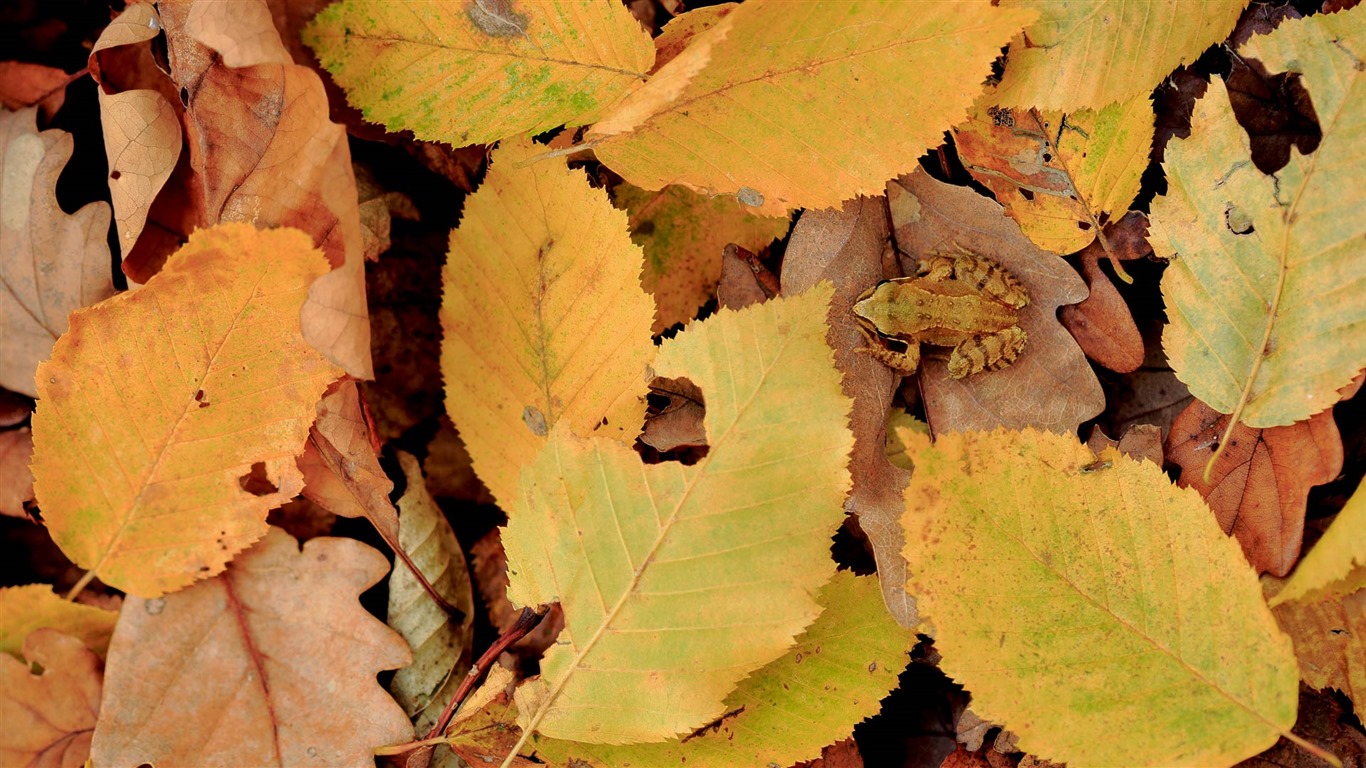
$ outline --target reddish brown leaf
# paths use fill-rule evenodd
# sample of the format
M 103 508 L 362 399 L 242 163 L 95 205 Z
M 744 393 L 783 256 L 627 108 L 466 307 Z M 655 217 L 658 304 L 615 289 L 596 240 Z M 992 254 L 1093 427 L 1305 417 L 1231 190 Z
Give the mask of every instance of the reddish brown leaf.
M 977 751 L 972 751 L 961 745 L 954 752 L 946 757 L 940 765 L 940 768 L 991 768 L 990 763 Z
M 823 748 L 821 758 L 796 764 L 793 768 L 864 768 L 865 763 L 855 740 L 850 737 Z
M 436 499 L 453 499 L 491 506 L 495 503 L 491 495 L 475 474 L 469 454 L 458 434 L 446 415 L 442 414 L 438 420 L 439 426 L 436 434 L 428 444 L 426 458 L 423 463 L 423 471 L 427 478 L 428 489 Z
M 472 572 L 475 578 L 477 588 L 487 607 L 491 623 L 501 633 L 508 631 L 516 622 L 520 613 L 507 598 L 506 593 L 508 583 L 506 554 L 501 541 L 500 528 L 495 528 L 478 541 L 471 549 L 472 559 Z M 547 614 L 533 631 L 522 638 L 509 649 L 511 653 L 526 658 L 538 658 L 554 641 L 564 626 L 563 611 L 558 603 L 553 605 Z
M 668 403 L 658 414 L 647 414 L 643 432 L 639 439 L 662 453 L 682 447 L 695 447 L 706 445 L 706 434 L 703 421 L 705 413 L 704 395 L 697 386 L 687 379 L 671 379 L 657 377 L 650 386 L 651 394 L 668 398 Z
M 1078 304 L 1063 306 L 1059 313 L 1059 319 L 1089 358 L 1109 369 L 1123 373 L 1134 371 L 1141 366 L 1144 358 L 1144 348 L 1142 339 L 1127 304 L 1107 275 L 1100 269 L 1099 258 L 1103 253 L 1099 241 L 1095 241 L 1079 254 L 1082 266 L 1082 273 L 1090 289 L 1089 296 Z
M 31 430 L 28 426 L 0 432 L 0 514 L 16 517 L 27 517 L 23 504 L 33 498 L 33 476 L 29 466 L 33 448 Z
M 755 254 L 731 242 L 722 250 L 720 282 L 717 287 L 718 304 L 722 307 L 737 309 L 767 300 L 779 292 L 778 280 L 763 264 Z
M 369 422 L 366 418 L 355 381 L 347 379 L 332 385 L 318 406 L 318 418 L 311 429 L 304 453 L 298 458 L 298 466 L 304 474 L 304 496 L 331 512 L 344 517 L 366 517 L 392 546 L 398 542 L 398 517 L 389 497 L 393 484 L 380 466 L 374 445 Z
M 0 105 L 11 111 L 35 106 L 39 107 L 44 121 L 49 121 L 64 102 L 66 86 L 75 79 L 59 69 L 32 63 L 12 61 L 0 61 Z
M 29 768 L 80 768 L 90 756 L 91 738 L 100 709 L 101 683 L 101 661 L 78 640 L 53 629 L 37 629 L 28 636 L 23 647 L 24 658 L 37 666 L 37 671 L 7 654 L 0 654 L 0 724 L 0 765 Z

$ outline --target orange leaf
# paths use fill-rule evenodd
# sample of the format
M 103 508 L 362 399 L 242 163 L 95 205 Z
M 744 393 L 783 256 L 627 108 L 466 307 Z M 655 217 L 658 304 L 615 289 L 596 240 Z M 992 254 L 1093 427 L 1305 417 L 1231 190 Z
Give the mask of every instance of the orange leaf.
M 78 640 L 53 629 L 37 629 L 27 637 L 23 647 L 24 657 L 42 670 L 32 674 L 29 665 L 0 653 L 0 724 L 0 765 L 42 768 L 78 768 L 89 759 L 91 739 L 100 708 L 101 686 L 99 658 Z
M 356 598 L 389 569 L 379 552 L 351 539 L 313 538 L 300 550 L 296 541 L 278 529 L 271 529 L 264 539 L 216 578 L 163 599 L 130 598 L 125 604 L 109 650 L 103 707 L 91 750 L 95 765 L 371 765 L 373 748 L 411 738 L 412 728 L 401 708 L 376 682 L 376 673 L 408 664 L 412 657 L 401 637 L 363 610 Z
M 371 429 L 364 413 L 356 383 L 347 379 L 333 386 L 319 404 L 317 420 L 310 430 L 307 446 L 297 462 L 305 480 L 303 495 L 337 516 L 368 518 L 387 542 L 396 547 L 398 540 L 398 515 L 388 497 L 394 486 L 381 467 L 371 440 Z
M 221 572 L 230 558 L 266 533 L 265 512 L 298 494 L 302 479 L 293 459 L 301 452 L 320 394 L 340 372 L 302 339 L 298 317 L 311 281 L 326 270 L 326 262 L 303 233 L 288 229 L 261 231 L 243 223 L 198 231 L 146 286 L 72 315 L 71 327 L 39 370 L 39 403 L 33 419 L 35 491 L 52 536 L 67 556 L 113 586 L 135 594 L 156 596 Z M 239 484 L 260 463 L 278 490 L 256 497 Z
M 60 69 L 27 62 L 3 61 L 0 65 L 0 104 L 12 111 L 34 106 L 40 107 L 45 120 L 50 120 L 55 112 L 60 109 L 64 102 L 66 86 L 74 79 Z

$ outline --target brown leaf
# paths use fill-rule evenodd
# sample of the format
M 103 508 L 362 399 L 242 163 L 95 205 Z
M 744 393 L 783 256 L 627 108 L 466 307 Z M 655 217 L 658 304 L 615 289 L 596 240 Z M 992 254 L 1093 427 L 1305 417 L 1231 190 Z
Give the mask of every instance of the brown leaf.
M 888 184 L 888 200 L 893 222 L 895 243 L 904 256 L 914 257 L 953 244 L 988 257 L 1010 271 L 1027 288 L 1031 303 L 1020 311 L 1020 326 L 1028 333 L 1028 343 L 1019 359 L 1004 369 L 977 374 L 956 380 L 948 377 L 944 360 L 923 360 L 919 379 L 928 421 L 936 433 L 971 430 L 1020 429 L 1031 426 L 1055 432 L 1074 432 L 1080 423 L 1100 413 L 1106 404 L 1098 380 L 1075 341 L 1056 320 L 1057 307 L 1085 299 L 1085 284 L 1061 258 L 1041 250 L 1024 238 L 1017 224 L 1005 216 L 1001 206 L 969 189 L 941 183 L 920 170 Z
M 500 634 L 508 631 L 516 622 L 520 613 L 507 598 L 506 593 L 508 583 L 506 554 L 501 541 L 500 528 L 495 528 L 475 543 L 471 549 L 473 574 L 479 591 L 489 612 L 490 621 Z M 564 626 L 563 611 L 558 603 L 553 605 L 537 627 L 510 647 L 509 651 L 524 658 L 537 658 L 553 643 Z
M 89 759 L 91 739 L 100 709 L 101 685 L 101 661 L 78 640 L 53 629 L 34 630 L 24 642 L 23 655 L 38 671 L 31 671 L 30 666 L 6 654 L 0 654 L 0 724 L 0 762 L 7 766 L 41 768 L 79 768 Z
M 757 255 L 731 242 L 722 249 L 720 280 L 716 290 L 719 307 L 738 309 L 767 300 L 778 294 L 780 289 L 778 280 L 759 259 Z
M 1094 241 L 1079 254 L 1082 266 L 1082 273 L 1091 292 L 1081 303 L 1060 307 L 1059 320 L 1077 342 L 1088 357 L 1108 369 L 1123 373 L 1132 372 L 1141 366 L 1144 358 L 1144 348 L 1142 339 L 1127 304 L 1107 275 L 1099 267 L 1099 256 L 1103 255 L 1099 241 Z
M 400 636 L 361 609 L 356 597 L 389 570 L 382 554 L 350 539 L 318 538 L 302 547 L 284 532 L 272 528 L 264 539 L 232 563 L 222 575 L 161 599 L 127 599 L 109 649 L 103 707 L 92 745 L 93 761 L 101 766 L 168 765 L 369 765 L 374 747 L 407 740 L 413 733 L 407 716 L 374 679 L 380 671 L 410 664 L 411 655 Z
M 1086 446 L 1097 456 L 1106 448 L 1116 448 L 1119 452 L 1136 460 L 1148 460 L 1161 467 L 1164 461 L 1162 435 L 1160 427 L 1148 424 L 1138 424 L 1127 430 L 1118 442 L 1108 437 L 1098 426 L 1094 427 Z
M 27 519 L 24 503 L 33 499 L 33 477 L 29 464 L 33 449 L 31 429 L 27 426 L 0 432 L 0 514 Z
M 889 232 L 884 198 L 858 198 L 846 202 L 841 210 L 808 211 L 799 218 L 785 252 L 782 275 L 782 294 L 789 296 L 803 292 L 820 281 L 830 281 L 836 286 L 829 313 L 830 329 L 826 338 L 835 352 L 836 365 L 843 373 L 843 392 L 855 401 L 849 424 L 856 440 L 848 465 L 854 482 L 845 509 L 857 515 L 860 526 L 871 541 L 886 604 L 898 623 L 909 628 L 919 623 L 914 600 L 906 591 L 906 563 L 901 553 L 905 541 L 899 518 L 904 510 L 903 492 L 910 474 L 889 464 L 885 451 L 887 414 L 900 376 L 861 350 L 864 342 L 851 308 L 861 293 L 885 278 L 883 252 L 888 246 Z
M 672 379 L 657 377 L 650 385 L 651 394 L 668 398 L 668 403 L 658 414 L 647 414 L 643 432 L 639 439 L 662 453 L 682 447 L 694 447 L 706 445 L 707 438 L 704 425 L 705 406 L 703 394 L 697 386 L 687 379 Z
M 24 108 L 38 106 L 45 122 L 51 120 L 53 115 L 59 110 L 64 102 L 66 86 L 74 79 L 62 70 L 34 63 L 11 61 L 0 61 L 0 105 L 11 111 L 17 111 Z
M 376 181 L 369 169 L 356 162 L 354 168 L 358 191 L 360 218 L 364 243 L 363 252 L 366 261 L 376 261 L 380 255 L 390 249 L 391 219 L 395 217 L 417 222 L 420 218 L 420 213 L 411 199 L 401 192 L 387 191 Z
M 960 744 L 955 751 L 946 757 L 940 765 L 940 768 L 991 768 L 990 762 L 978 752 Z M 978 742 L 980 746 L 980 736 Z
M 379 464 L 372 433 L 355 380 L 344 379 L 331 386 L 318 405 L 318 418 L 310 430 L 304 453 L 298 458 L 298 466 L 304 474 L 305 485 L 303 495 L 334 514 L 345 517 L 366 517 L 391 547 L 398 542 L 398 516 L 388 497 L 394 486 Z
M 1282 427 L 1255 429 L 1239 423 L 1230 435 L 1228 445 L 1213 467 L 1209 484 L 1203 480 L 1204 469 L 1230 418 L 1194 399 L 1173 423 L 1167 442 L 1167 456 L 1183 469 L 1177 484 L 1197 489 L 1212 508 L 1223 530 L 1238 539 L 1248 560 L 1259 571 L 1285 576 L 1299 557 L 1302 542 L 1307 494 L 1311 487 L 1334 479 L 1343 466 L 1342 443 L 1330 408 L 1305 421 Z
M 473 468 L 471 457 L 447 415 L 443 414 L 438 419 L 438 428 L 436 434 L 428 444 L 426 457 L 423 463 L 423 471 L 427 478 L 428 489 L 436 499 L 454 499 L 482 505 L 494 505 L 495 501 L 489 491 L 479 480 Z
M 71 215 L 64 213 L 56 200 L 55 185 L 73 150 L 72 136 L 61 130 L 36 131 L 36 108 L 18 111 L 0 113 L 0 387 L 36 397 L 34 376 L 38 363 L 48 357 L 57 338 L 67 330 L 67 316 L 74 310 L 102 300 L 114 293 L 106 235 L 110 219 L 108 204 L 92 202 Z
M 865 763 L 854 737 L 850 737 L 823 748 L 821 758 L 796 764 L 793 768 L 864 768 Z

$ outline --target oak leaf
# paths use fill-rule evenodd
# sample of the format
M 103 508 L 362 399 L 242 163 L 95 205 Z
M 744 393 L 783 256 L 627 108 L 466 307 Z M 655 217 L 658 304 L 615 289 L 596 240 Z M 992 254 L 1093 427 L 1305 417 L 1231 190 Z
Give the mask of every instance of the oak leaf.
M 302 480 L 294 459 L 302 450 L 319 396 L 340 372 L 302 339 L 298 317 L 311 281 L 326 271 L 326 262 L 304 233 L 289 229 L 259 230 L 241 223 L 197 231 L 146 286 L 72 315 L 70 328 L 38 371 L 39 403 L 33 418 L 35 491 L 50 533 L 66 555 L 106 583 L 134 594 L 156 596 L 221 572 L 230 558 L 266 533 L 265 512 L 298 494 Z M 277 490 L 258 496 L 245 490 L 240 481 L 260 463 Z
M 1284 602 L 1294 600 L 1308 603 L 1319 599 L 1342 596 L 1366 586 L 1366 518 L 1366 489 L 1359 488 L 1348 501 L 1327 531 L 1301 561 L 1282 589 L 1270 600 L 1273 608 Z
M 489 174 L 481 188 L 466 200 L 461 226 L 451 233 L 450 252 L 444 272 L 442 368 L 447 411 L 470 452 L 476 472 L 505 511 L 513 505 L 519 471 L 538 453 L 551 429 L 562 422 L 579 434 L 612 434 L 633 441 L 643 417 L 648 378 L 646 369 L 655 352 L 649 329 L 654 315 L 651 298 L 640 289 L 641 250 L 628 239 L 625 213 L 612 208 L 604 192 L 590 188 L 582 171 L 571 170 L 560 160 L 528 162 L 538 151 L 525 140 L 504 143 L 493 154 Z
M 24 640 L 23 654 L 26 663 L 0 653 L 0 721 L 5 725 L 0 731 L 0 763 L 18 768 L 76 768 L 88 764 L 91 740 L 100 709 L 101 687 L 101 659 L 77 639 L 54 629 L 37 629 Z M 36 665 L 37 672 L 31 670 L 30 665 Z
M 411 130 L 418 138 L 446 142 L 456 147 L 542 131 L 560 125 L 579 125 L 594 121 L 604 108 L 640 84 L 654 59 L 649 37 L 620 3 L 584 3 L 573 0 L 425 0 L 397 3 L 372 0 L 342 0 L 326 8 L 303 33 L 305 41 L 367 119 L 384 124 L 392 131 Z
M 1291 640 L 1280 632 L 1236 543 L 1223 534 L 1195 491 L 1174 487 L 1158 466 L 1108 451 L 1100 461 L 1073 437 L 1030 430 L 940 434 L 934 445 L 909 435 L 915 471 L 906 494 L 907 555 L 913 575 L 909 587 L 932 624 L 942 669 L 972 692 L 975 712 L 1016 732 L 1022 750 L 1071 765 L 1226 765 L 1264 750 L 1295 723 L 1297 676 Z
M 633 99 L 643 100 L 655 89 L 668 89 L 670 98 L 655 98 L 654 111 L 623 132 L 610 115 L 587 134 L 599 159 L 634 185 L 651 190 L 678 183 L 708 195 L 734 195 L 742 203 L 764 214 L 783 215 L 797 207 L 825 208 L 861 194 L 879 192 L 886 179 L 910 171 L 925 148 L 939 144 L 945 127 L 964 117 L 1002 44 L 1034 16 L 1033 12 L 998 8 L 988 1 L 892 3 L 843 2 L 803 5 L 798 13 L 787 3 L 766 1 L 741 4 L 716 25 L 692 37 L 689 48 L 709 47 L 709 64 L 684 79 L 674 71 L 697 67 L 686 51 L 660 69 Z
M 59 130 L 36 131 L 36 108 L 13 112 L 0 111 L 0 387 L 35 397 L 34 373 L 40 361 L 48 358 L 58 337 L 66 330 L 69 313 L 114 294 L 106 235 L 109 223 L 109 207 L 103 203 L 89 203 L 70 216 L 61 210 L 54 193 L 57 180 L 71 155 L 73 146 L 71 135 Z
M 1056 110 L 1095 109 L 1151 91 L 1171 71 L 1183 63 L 1194 61 L 1206 48 L 1226 38 L 1246 4 L 1245 0 L 1092 0 L 1079 2 L 1064 0 L 1004 0 L 1007 7 L 1039 9 L 1039 17 L 1011 42 L 1007 64 L 996 98 L 1002 106 Z
M 1366 156 L 1358 151 L 1366 124 L 1366 76 L 1358 66 L 1366 51 L 1366 9 L 1358 9 L 1286 22 L 1272 34 L 1253 38 L 1241 51 L 1275 71 L 1293 69 L 1308 89 L 1325 134 L 1314 154 L 1294 157 L 1275 177 L 1262 174 L 1250 162 L 1247 135 L 1234 119 L 1223 82 L 1216 80 L 1196 106 L 1190 138 L 1168 145 L 1165 165 L 1170 191 L 1152 203 L 1151 241 L 1158 255 L 1174 259 L 1162 278 L 1163 296 L 1170 322 L 1162 339 L 1173 369 L 1200 401 L 1250 427 L 1274 427 L 1303 420 L 1338 401 L 1338 393 L 1366 364 L 1365 303 L 1355 299 L 1366 280 L 1366 262 L 1361 245 L 1366 224 L 1356 213 L 1360 200 L 1354 181 L 1366 173 Z
M 28 585 L 0 588 L 0 654 L 7 653 L 18 658 L 25 642 L 30 633 L 41 628 L 52 628 L 77 639 L 101 658 L 105 655 L 117 616 L 116 612 L 65 600 L 54 593 L 51 587 L 42 584 Z
M 225 573 L 168 597 L 149 600 L 130 596 L 124 605 L 109 651 L 102 711 L 91 748 L 94 764 L 114 768 L 143 765 L 204 765 L 211 761 L 226 765 L 370 764 L 374 747 L 408 739 L 413 731 L 404 712 L 374 680 L 379 671 L 405 666 L 412 658 L 402 638 L 362 609 L 356 597 L 380 579 L 389 567 L 381 553 L 355 540 L 317 537 L 300 547 L 291 536 L 273 527 L 259 543 L 232 563 Z
M 657 335 L 675 324 L 687 324 L 714 294 L 721 275 L 723 249 L 729 242 L 752 251 L 758 251 L 787 232 L 789 221 L 785 218 L 757 216 L 745 209 L 732 198 L 724 196 L 709 198 L 674 184 L 656 192 L 648 192 L 632 185 L 622 183 L 614 192 L 614 205 L 627 211 L 632 241 L 643 249 L 646 258 L 642 287 L 653 296 L 656 306 L 656 318 L 651 330 Z
M 518 605 L 562 604 L 567 626 L 541 663 L 541 676 L 519 687 L 517 697 L 524 740 L 532 735 L 616 744 L 661 740 L 696 729 L 725 711 L 724 698 L 744 676 L 781 656 L 820 611 L 812 596 L 834 574 L 828 544 L 843 515 L 841 504 L 849 484 L 846 466 L 852 438 L 845 426 L 849 407 L 824 339 L 831 288 L 820 285 L 804 294 L 715 315 L 665 343 L 654 366 L 662 377 L 687 376 L 707 394 L 708 454 L 693 465 L 643 465 L 635 452 L 615 440 L 577 438 L 561 425 L 525 472 L 504 538 L 510 573 L 509 598 Z

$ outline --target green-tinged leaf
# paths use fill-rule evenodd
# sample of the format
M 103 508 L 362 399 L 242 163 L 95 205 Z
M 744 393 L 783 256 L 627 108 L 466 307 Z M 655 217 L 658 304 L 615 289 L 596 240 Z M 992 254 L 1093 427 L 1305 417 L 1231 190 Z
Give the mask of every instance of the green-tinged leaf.
M 693 39 L 689 47 L 590 131 L 598 158 L 633 184 L 651 190 L 678 183 L 708 195 L 728 194 L 767 214 L 782 215 L 796 207 L 827 208 L 862 193 L 880 194 L 885 180 L 913 169 L 926 148 L 940 144 L 944 129 L 965 116 L 1002 45 L 1035 15 L 1031 11 L 998 9 L 990 0 L 854 1 L 794 4 L 769 0 L 749 0 Z
M 469 667 L 473 621 L 473 602 L 470 578 L 461 548 L 448 521 L 427 490 L 419 464 L 412 455 L 401 452 L 397 456 L 407 481 L 407 488 L 399 503 L 399 544 L 441 597 L 461 612 L 461 617 L 450 616 L 430 597 L 408 568 L 399 563 L 390 574 L 387 623 L 403 637 L 413 651 L 414 663 L 396 672 L 388 688 L 402 707 L 414 719 L 420 733 L 430 728 Z
M 1251 164 L 1247 134 L 1235 120 L 1223 82 L 1216 80 L 1195 107 L 1190 138 L 1168 144 L 1165 165 L 1170 191 L 1153 202 L 1150 239 L 1157 254 L 1174 259 L 1163 276 L 1163 295 L 1169 320 L 1162 341 L 1173 370 L 1199 400 L 1251 427 L 1282 426 L 1304 419 L 1338 402 L 1340 390 L 1366 365 L 1366 303 L 1359 298 L 1366 289 L 1366 219 L 1359 214 L 1364 198 L 1360 181 L 1366 174 L 1366 73 L 1359 64 L 1366 56 L 1366 7 L 1287 22 L 1270 35 L 1253 38 L 1242 54 L 1260 59 L 1270 72 L 1295 71 L 1310 94 L 1324 136 L 1317 150 L 1307 157 L 1293 153 L 1288 165 L 1273 177 L 1262 174 Z
M 1018 734 L 1020 749 L 1070 766 L 1231 765 L 1272 745 L 1296 721 L 1297 673 L 1291 642 L 1277 627 L 1237 542 L 1225 535 L 1196 491 L 1174 487 L 1158 466 L 1107 450 L 1100 461 L 1071 435 L 1000 431 L 941 434 L 932 447 L 925 438 L 903 433 L 902 439 L 912 446 L 915 471 L 906 494 L 907 557 L 913 574 L 909 587 L 932 624 L 943 670 L 970 690 L 977 714 Z
M 1311 602 L 1330 597 L 1341 597 L 1366 585 L 1366 488 L 1359 488 L 1340 511 L 1327 531 L 1301 560 L 1281 591 L 1270 600 L 1273 607 L 1290 600 Z
M 790 223 L 787 218 L 759 216 L 748 211 L 733 198 L 726 196 L 706 197 L 679 186 L 670 186 L 652 193 L 629 184 L 621 184 L 614 192 L 616 205 L 628 211 L 633 241 L 645 251 L 645 264 L 642 285 L 654 298 L 657 311 L 653 332 L 660 333 L 674 324 L 687 323 L 714 294 L 721 275 L 722 252 L 727 244 L 734 243 L 750 251 L 758 251 L 787 232 Z
M 1037 9 L 1040 16 L 1011 42 L 1007 64 L 998 95 L 998 103 L 1006 106 L 1060 110 L 1099 108 L 1149 92 L 1172 70 L 1197 58 L 1209 47 L 1229 35 L 1247 0 L 1004 0 L 1002 6 Z
M 52 628 L 77 638 L 103 659 L 118 615 L 114 612 L 65 600 L 55 594 L 49 586 L 42 584 L 0 588 L 0 651 L 20 659 L 25 640 L 32 631 L 41 628 Z
M 477 474 L 504 508 L 509 509 L 516 494 L 518 472 L 536 456 L 551 429 L 562 422 L 577 434 L 613 435 L 632 441 L 640 429 L 649 379 L 646 369 L 655 352 L 649 331 L 654 316 L 653 303 L 640 287 L 642 252 L 628 238 L 626 213 L 613 209 L 604 192 L 590 187 L 583 171 L 568 169 L 563 160 L 527 161 L 539 151 L 527 140 L 505 143 L 493 154 L 489 174 L 480 189 L 467 199 L 461 226 L 450 235 L 450 253 L 444 272 L 442 368 L 447 410 L 470 454 Z
M 620 2 L 556 0 L 342 0 L 327 7 L 302 34 L 353 104 L 369 119 L 396 131 L 410 129 L 419 138 L 462 146 L 593 121 L 603 109 L 639 85 L 651 67 L 655 55 L 649 36 Z
M 995 108 L 990 93 L 980 99 L 969 120 L 954 129 L 955 144 L 967 170 L 993 193 L 1028 238 L 1041 248 L 1061 255 L 1079 251 L 1102 233 L 1102 225 L 1123 215 L 1139 190 L 1141 173 L 1147 168 L 1153 133 L 1153 105 L 1146 93 L 1098 111 L 1085 110 L 1069 113 Z
M 853 441 L 846 424 L 849 407 L 825 339 L 830 286 L 822 285 L 803 294 L 734 311 L 723 310 L 665 344 L 654 366 L 659 376 L 690 378 L 705 394 L 708 454 L 691 467 L 675 463 L 643 465 L 635 452 L 615 440 L 579 440 L 560 427 L 535 462 L 522 474 L 520 495 L 503 538 L 509 561 L 509 599 L 522 606 L 561 602 L 567 626 L 542 662 L 540 678 L 517 689 L 522 730 L 556 738 L 616 744 L 664 740 L 693 730 L 725 713 L 724 699 L 744 676 L 781 656 L 820 611 L 813 597 L 834 572 L 828 542 L 843 516 L 842 502 L 850 484 L 845 464 Z

